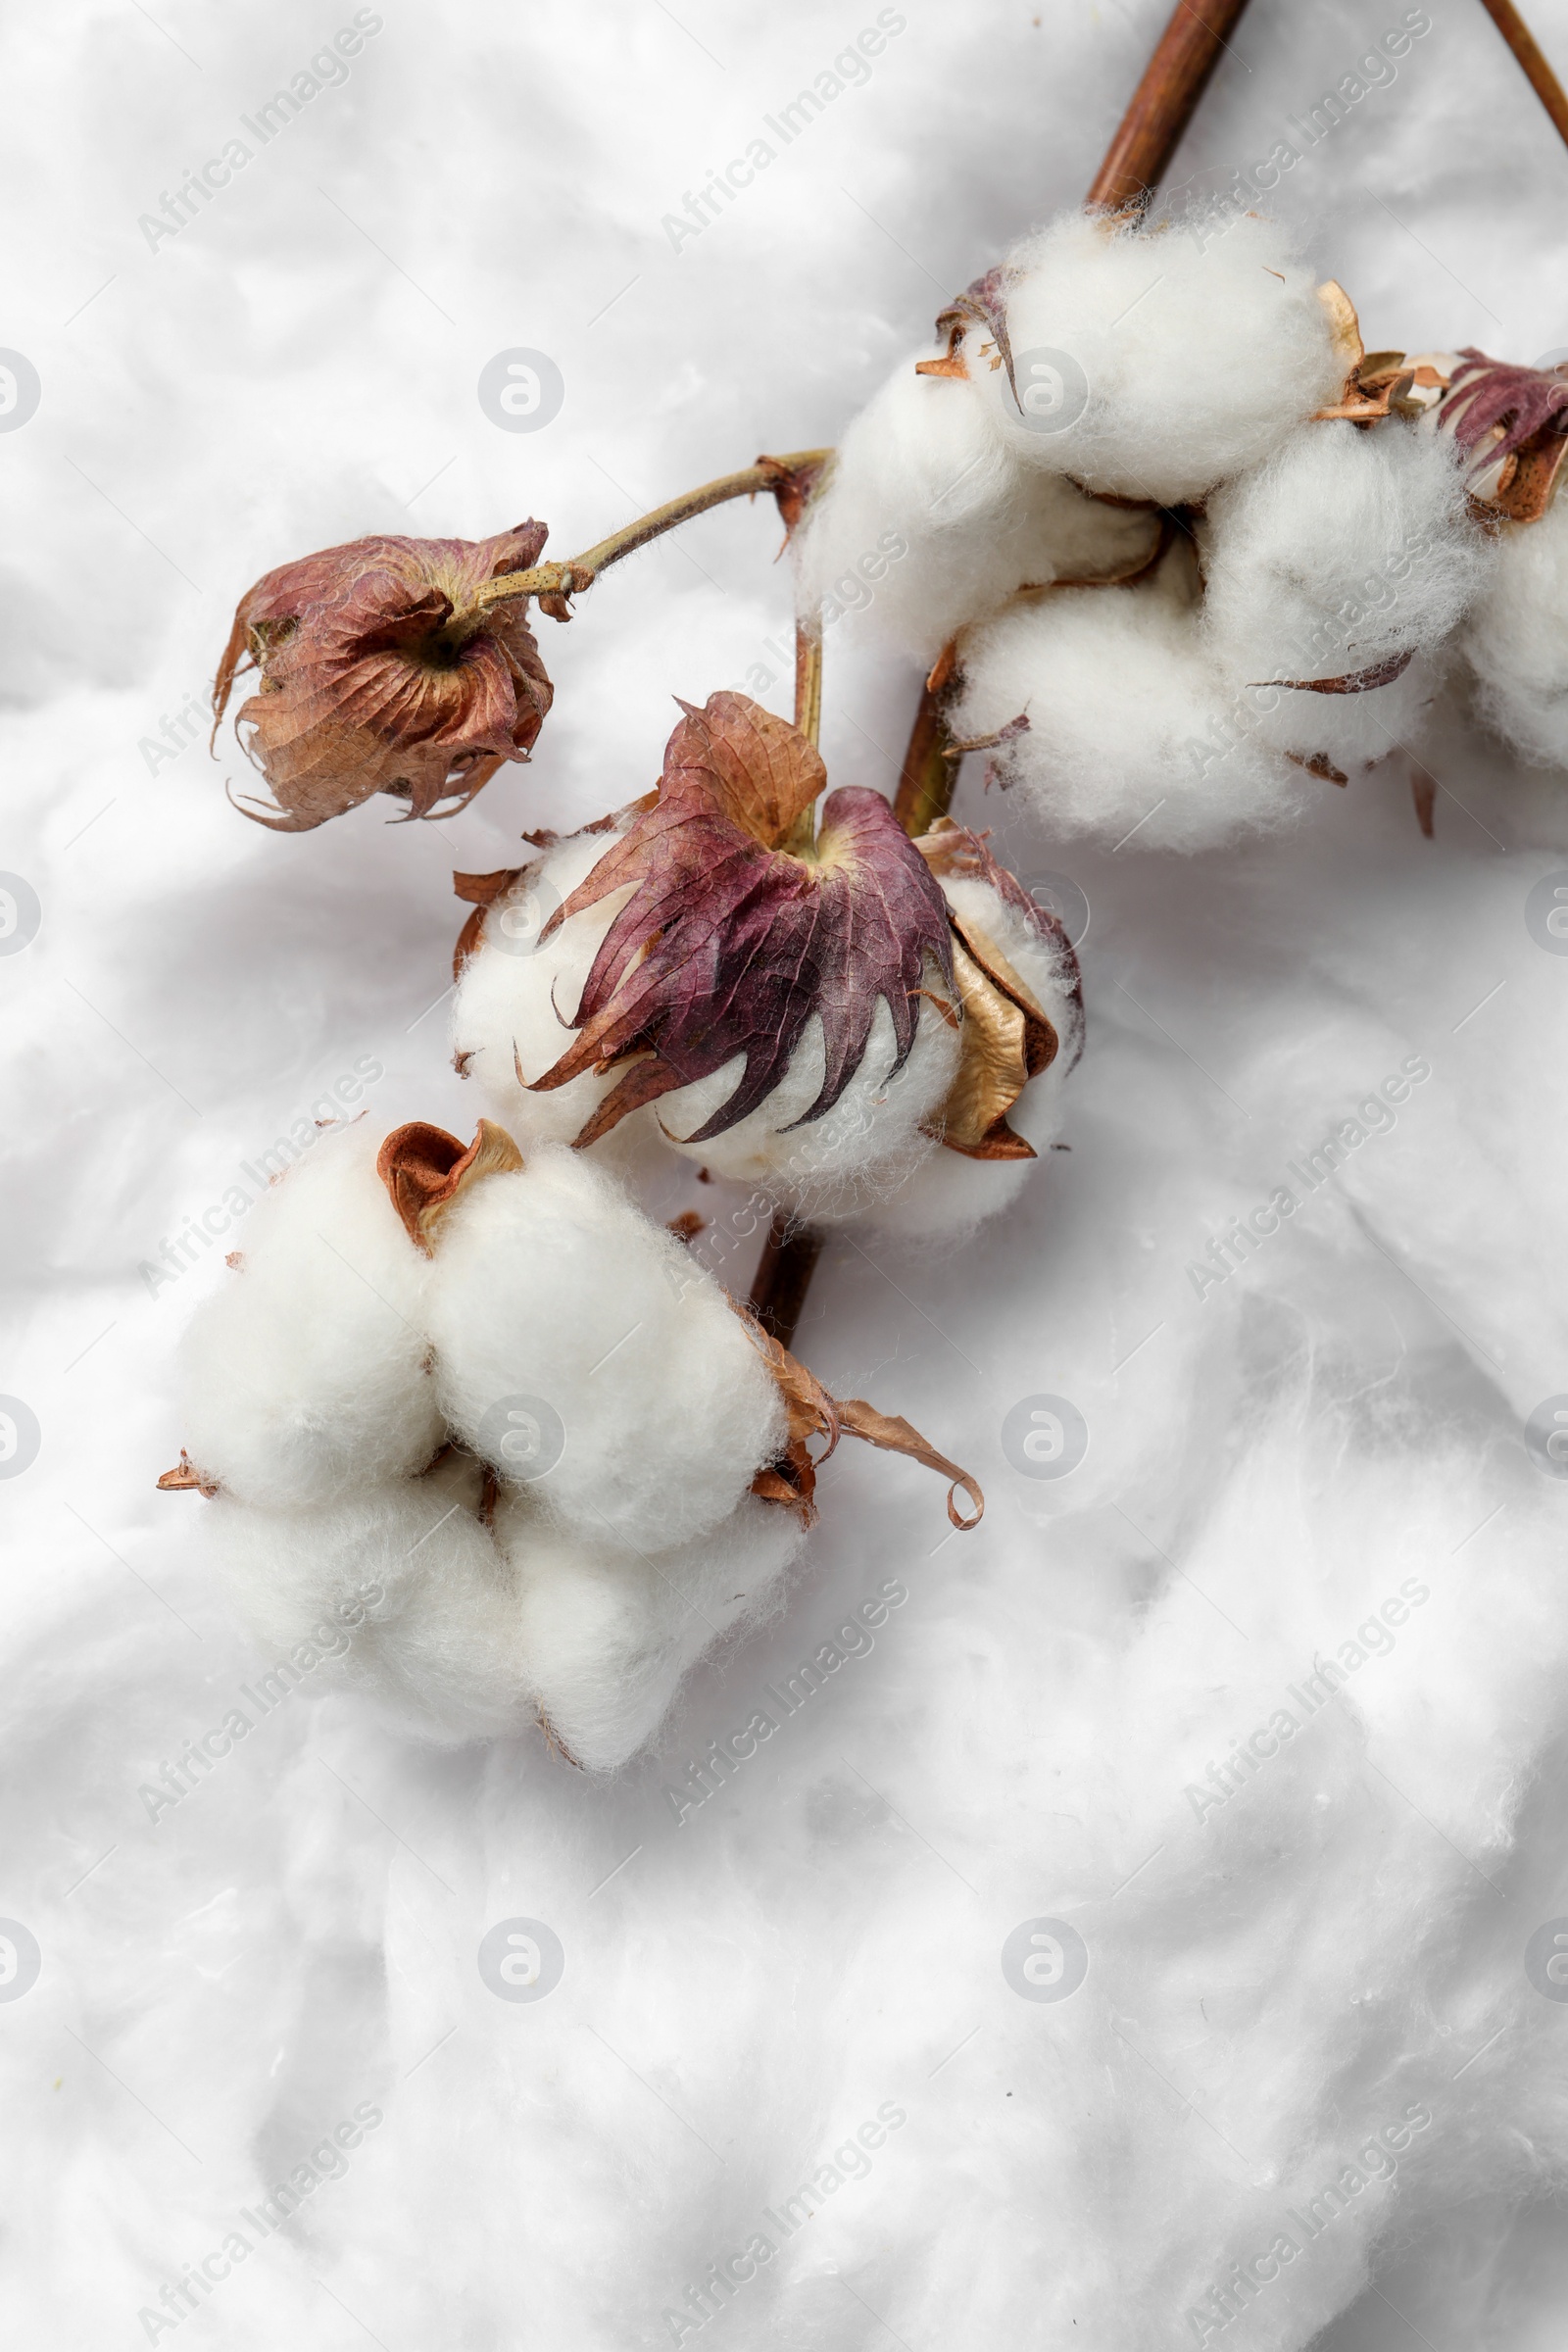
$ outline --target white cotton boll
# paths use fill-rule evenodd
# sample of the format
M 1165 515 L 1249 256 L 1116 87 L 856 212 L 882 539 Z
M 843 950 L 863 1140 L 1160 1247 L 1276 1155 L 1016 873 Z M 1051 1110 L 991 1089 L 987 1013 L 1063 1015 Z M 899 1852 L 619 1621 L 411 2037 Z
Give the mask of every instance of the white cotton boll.
M 1443 644 L 1480 589 L 1492 561 L 1492 543 L 1469 514 L 1463 476 L 1449 442 L 1394 418 L 1367 430 L 1346 421 L 1303 425 L 1262 466 L 1229 482 L 1212 496 L 1198 534 L 1206 582 L 1200 628 L 1204 642 L 1244 696 L 1250 725 L 1264 742 L 1303 758 L 1325 755 L 1339 767 L 1380 759 L 1410 734 L 1441 679 Z M 1413 649 L 1417 656 L 1396 680 L 1355 694 L 1327 694 L 1277 688 L 1281 679 L 1333 678 L 1370 670 Z
M 1022 713 L 1029 721 L 997 758 L 998 774 L 1057 836 L 1087 835 L 1110 844 L 1194 851 L 1287 823 L 1317 784 L 1250 732 L 1251 716 L 1207 651 L 1194 611 L 1179 592 L 1169 559 L 1156 579 L 1135 587 L 1061 591 L 1021 601 L 964 640 L 961 686 L 950 719 L 958 741 L 994 736 Z
M 656 1106 L 662 1131 L 677 1151 L 718 1175 L 764 1190 L 770 1201 L 814 1221 L 834 1223 L 856 1215 L 894 1188 L 936 1148 L 925 1128 L 945 1101 L 957 1068 L 959 1049 L 956 1031 L 925 999 L 918 1004 L 914 1038 L 903 1068 L 896 1071 L 897 1040 L 888 1004 L 878 1001 L 861 1061 L 831 1109 L 806 1124 L 796 1124 L 820 1094 L 826 1062 L 821 1016 L 810 1017 L 782 1081 L 747 1117 L 716 1136 L 689 1144 L 741 1084 L 745 1062 L 738 1055 L 707 1078 L 663 1097 Z M 933 957 L 927 959 L 924 985 L 945 998 L 952 993 Z
M 262 1509 L 221 1496 L 210 1506 L 206 1538 L 239 1613 L 274 1658 L 252 1682 L 269 1699 L 276 1690 L 312 1693 L 341 1683 L 366 1691 L 406 1725 L 444 1740 L 498 1737 L 530 1724 L 537 1705 L 520 1633 L 515 1571 L 455 1489 L 438 1471 L 428 1479 L 371 1488 L 326 1509 Z
M 1060 1135 L 1064 1116 L 1066 1084 L 1083 1052 L 1085 1022 L 1077 963 L 1063 932 L 1044 916 L 1037 922 L 980 878 L 943 877 L 944 894 L 971 941 L 995 949 L 1022 980 L 1057 1033 L 1058 1048 L 1050 1065 L 1027 1083 L 1007 1115 L 1009 1127 L 1034 1149 L 1036 1159 L 983 1160 L 943 1147 L 933 1151 L 870 1215 L 880 1234 L 912 1242 L 958 1239 L 1011 1204 Z
M 569 836 L 525 867 L 511 891 L 486 909 L 479 945 L 462 966 L 455 1004 L 453 1029 L 456 1063 L 476 1082 L 486 1109 L 515 1136 L 525 1153 L 535 1141 L 571 1142 L 620 1077 L 589 1070 L 554 1090 L 533 1091 L 528 1083 L 550 1069 L 577 1041 L 577 1032 L 566 1025 L 576 1013 L 591 965 L 612 924 L 632 893 L 629 885 L 565 920 L 547 938 L 540 937 L 545 925 L 613 845 L 618 835 L 605 831 Z M 626 1174 L 660 1145 L 651 1109 L 627 1115 L 596 1149 Z
M 773 1379 L 719 1289 L 671 1236 L 651 1224 L 603 1172 L 562 1147 L 539 1145 L 521 1171 L 488 1176 L 467 1189 L 441 1222 L 424 1311 L 436 1357 L 436 1385 L 448 1425 L 504 1478 L 526 1485 L 561 1524 L 596 1536 L 612 1535 L 648 1553 L 693 1539 L 726 1518 L 784 1443 L 784 1413 Z
M 1025 582 L 1117 575 L 1135 568 L 1152 552 L 1158 525 L 1151 514 L 1113 507 L 1090 498 L 1065 479 L 1021 466 L 1001 439 L 983 395 L 968 381 L 918 375 L 912 357 L 905 360 L 845 432 L 824 486 L 810 504 L 793 542 L 801 612 L 821 614 L 826 629 L 845 619 L 878 639 L 931 662 L 959 626 L 993 609 Z
M 497 1517 L 497 1534 L 516 1580 L 518 1633 L 543 1716 L 572 1757 L 590 1771 L 613 1771 L 656 1734 L 688 1668 L 716 1638 L 764 1612 L 805 1537 L 797 1515 L 786 1507 L 748 1496 L 728 1518 L 696 1542 L 646 1556 L 604 1537 L 598 1543 L 561 1535 L 522 1497 L 509 1498 Z
M 1227 476 L 1261 460 L 1296 425 L 1341 395 L 1346 369 L 1328 316 L 1285 227 L 1262 218 L 1200 215 L 1153 232 L 1073 213 L 1014 250 L 1008 264 L 1020 276 L 1004 292 L 1017 394 L 985 324 L 971 322 L 962 341 L 965 365 L 988 398 L 997 427 L 1020 463 L 1072 476 L 1090 490 L 1172 504 L 1200 498 Z
M 382 1132 L 364 1120 L 321 1135 L 305 1157 L 257 1203 L 244 1229 L 241 1266 L 195 1314 L 180 1347 L 184 1444 L 196 1468 L 241 1501 L 274 1504 L 324 1502 L 370 1481 L 411 1474 L 425 1465 L 443 1439 L 435 1385 L 423 1367 L 428 1347 L 419 1306 L 426 1263 L 410 1241 L 375 1168 Z
M 1484 721 L 1526 760 L 1542 766 L 1568 767 L 1568 500 L 1560 495 L 1537 523 L 1505 525 L 1500 532 L 1495 565 L 1486 591 L 1461 628 L 1459 644 L 1475 678 L 1477 707 Z

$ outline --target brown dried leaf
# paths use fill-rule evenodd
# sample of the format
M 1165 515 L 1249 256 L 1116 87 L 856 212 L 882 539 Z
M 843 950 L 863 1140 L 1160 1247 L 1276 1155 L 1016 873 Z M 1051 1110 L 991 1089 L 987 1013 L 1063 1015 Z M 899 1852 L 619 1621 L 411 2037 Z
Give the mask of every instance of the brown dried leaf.
M 265 574 L 242 598 L 214 684 L 214 739 L 237 677 L 254 665 L 261 685 L 238 711 L 234 725 L 273 794 L 273 806 L 245 806 L 244 812 L 277 830 L 306 831 L 382 792 L 408 801 L 410 817 L 433 816 L 447 798 L 465 807 L 503 761 L 527 758 L 554 694 L 527 621 L 525 597 L 484 606 L 477 593 L 487 581 L 532 565 L 545 543 L 546 526 L 530 521 L 481 542 L 376 536 L 320 552 Z
M 523 1157 L 510 1135 L 488 1119 L 480 1119 L 473 1143 L 466 1148 L 447 1132 L 424 1122 L 408 1123 L 386 1138 L 377 1156 L 377 1170 L 414 1244 L 425 1254 L 431 1256 L 442 1219 L 466 1187 L 491 1173 L 513 1172 L 524 1167 Z
M 835 1400 L 810 1371 L 769 1335 L 749 1308 L 727 1298 L 777 1382 L 789 1415 L 785 1454 L 758 1474 L 751 1491 L 763 1499 L 774 1500 L 798 1511 L 807 1527 L 817 1517 L 813 1497 L 816 1466 L 835 1449 L 842 1432 L 848 1432 L 880 1448 L 904 1454 L 951 1479 L 948 1509 L 953 1526 L 966 1532 L 978 1525 L 985 1508 L 982 1492 L 971 1476 L 937 1451 L 906 1419 L 885 1415 L 862 1399 Z M 974 1505 L 974 1515 L 966 1520 L 956 1509 L 952 1495 L 962 1487 Z M 813 1458 L 807 1444 L 814 1436 L 828 1440 L 821 1452 Z
M 1333 764 L 1326 754 L 1319 753 L 1309 757 L 1287 751 L 1285 756 L 1287 760 L 1323 780 L 1330 781 L 1339 786 L 1348 786 L 1348 776 Z
M 1379 663 L 1357 672 L 1324 679 L 1280 679 L 1250 682 L 1252 686 L 1290 689 L 1323 694 L 1346 695 L 1373 691 L 1396 680 L 1414 660 L 1416 648 L 1410 647 L 1389 657 Z
M 902 1417 L 885 1415 L 862 1399 L 838 1400 L 838 1410 L 844 1430 L 879 1448 L 904 1454 L 951 1480 L 947 1508 L 952 1526 L 962 1532 L 971 1532 L 983 1519 L 985 1504 L 982 1491 L 973 1477 L 932 1447 L 914 1427 Z M 973 1506 L 972 1516 L 965 1518 L 956 1508 L 954 1497 L 961 1487 Z

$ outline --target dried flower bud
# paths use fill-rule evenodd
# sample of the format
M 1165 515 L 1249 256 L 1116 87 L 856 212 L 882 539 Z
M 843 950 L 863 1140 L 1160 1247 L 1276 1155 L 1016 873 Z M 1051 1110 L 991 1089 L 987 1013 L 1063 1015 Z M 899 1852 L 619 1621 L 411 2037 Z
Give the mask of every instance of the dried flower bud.
M 547 526 L 530 521 L 479 542 L 376 536 L 322 551 L 265 574 L 240 602 L 214 687 L 215 738 L 237 675 L 254 665 L 261 687 L 240 707 L 235 723 L 276 805 L 244 807 L 244 812 L 277 830 L 306 831 L 382 792 L 407 801 L 411 818 L 450 812 L 466 805 L 504 760 L 526 759 L 554 697 L 520 596 L 486 602 L 484 584 L 536 564 Z
M 825 1067 L 816 1096 L 791 1121 L 804 1127 L 833 1108 L 862 1063 L 879 1002 L 888 1005 L 895 1041 L 894 1078 L 909 1057 L 930 968 L 952 988 L 952 953 L 943 896 L 879 793 L 842 788 L 826 798 L 817 833 L 809 832 L 811 807 L 827 778 L 817 750 L 795 728 L 739 694 L 716 693 L 702 711 L 689 706 L 669 742 L 658 794 L 547 924 L 544 933 L 630 883 L 634 892 L 612 921 L 591 968 L 574 1020 L 579 1039 L 534 1086 L 555 1089 L 591 1067 L 628 1066 L 576 1140 L 590 1145 L 632 1109 L 742 1060 L 738 1083 L 685 1144 L 702 1144 L 737 1126 L 780 1086 L 813 1014 L 821 1020 Z

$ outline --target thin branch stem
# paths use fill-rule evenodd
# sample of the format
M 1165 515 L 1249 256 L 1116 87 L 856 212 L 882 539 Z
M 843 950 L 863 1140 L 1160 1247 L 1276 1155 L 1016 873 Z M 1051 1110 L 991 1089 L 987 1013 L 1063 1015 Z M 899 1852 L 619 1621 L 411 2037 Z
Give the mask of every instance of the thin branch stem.
M 520 597 L 561 598 L 585 591 L 605 568 L 709 509 L 739 497 L 789 490 L 803 475 L 818 471 L 833 452 L 818 448 L 761 460 L 749 468 L 717 478 L 655 510 L 601 540 L 578 557 L 498 576 L 481 586 L 476 600 L 480 609 Z
M 1481 0 L 1522 69 L 1560 136 L 1568 143 L 1568 98 L 1521 15 L 1509 0 Z

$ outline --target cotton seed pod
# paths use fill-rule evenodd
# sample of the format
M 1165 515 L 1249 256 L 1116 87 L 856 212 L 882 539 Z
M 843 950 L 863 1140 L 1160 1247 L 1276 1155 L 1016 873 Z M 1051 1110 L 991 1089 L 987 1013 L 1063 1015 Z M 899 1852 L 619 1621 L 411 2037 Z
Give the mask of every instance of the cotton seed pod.
M 1004 612 L 964 635 L 949 718 L 956 742 L 991 750 L 991 773 L 1059 837 L 1080 834 L 1114 846 L 1198 850 L 1287 823 L 1322 785 L 1257 735 L 1250 700 L 1214 661 L 1199 624 L 1196 577 L 1179 543 L 1149 581 L 1128 587 L 1054 591 L 1016 600 Z
M 514 1585 L 517 1639 L 530 1691 L 560 1752 L 591 1773 L 613 1772 L 645 1745 L 663 1721 L 685 1673 L 713 1642 L 765 1613 L 805 1538 L 799 1517 L 748 1496 L 721 1524 L 688 1544 L 644 1556 L 610 1538 L 569 1537 L 514 1494 L 496 1516 L 495 1539 Z
M 467 804 L 503 761 L 527 758 L 554 695 L 526 616 L 527 597 L 487 597 L 488 584 L 534 565 L 546 540 L 546 526 L 530 521 L 482 542 L 376 536 L 323 551 L 266 573 L 242 598 L 214 684 L 215 738 L 237 678 L 254 665 L 261 683 L 236 714 L 236 729 L 271 792 L 273 805 L 240 803 L 245 812 L 275 830 L 306 831 L 382 792 L 407 802 L 411 818 L 452 812 Z
M 546 928 L 626 827 L 623 818 L 563 839 L 546 836 L 539 855 L 525 865 L 483 875 L 455 874 L 455 888 L 474 908 L 461 935 L 455 959 L 454 1062 L 461 1073 L 474 1082 L 486 1109 L 512 1132 L 527 1153 L 536 1142 L 573 1142 L 619 1081 L 616 1068 L 589 1067 L 564 1086 L 539 1091 L 530 1082 L 554 1066 L 576 1041 L 572 1026 L 587 978 L 611 925 L 630 895 L 630 884 L 564 919 L 545 936 Z M 626 1115 L 600 1143 L 598 1155 L 629 1172 L 644 1154 L 664 1148 L 652 1105 Z
M 1409 741 L 1443 674 L 1445 642 L 1483 584 L 1494 554 L 1493 542 L 1473 517 L 1452 443 L 1396 416 L 1365 427 L 1340 420 L 1300 426 L 1262 466 L 1232 479 L 1211 497 L 1197 532 L 1205 581 L 1200 628 L 1202 642 L 1240 694 L 1258 739 L 1338 779 Z
M 617 1770 L 656 1734 L 685 1674 L 713 1641 L 764 1612 L 806 1536 L 799 1517 L 749 1497 L 702 1540 L 645 1556 L 611 1539 L 567 1535 L 525 1489 L 511 1489 L 490 1523 L 480 1517 L 478 1480 L 437 1475 L 374 1487 L 315 1509 L 266 1509 L 220 1496 L 204 1526 L 208 1555 L 249 1631 L 270 1656 L 254 1680 L 268 1698 L 346 1688 L 365 1694 L 401 1730 L 443 1741 L 514 1737 L 540 1726 L 560 1757 L 595 1773 Z
M 379 1133 L 364 1120 L 323 1132 L 306 1156 L 269 1190 L 246 1220 L 242 1265 L 193 1316 L 179 1347 L 184 1440 L 199 1480 L 250 1503 L 304 1505 L 327 1502 L 349 1488 L 413 1473 L 428 1461 L 445 1435 L 434 1383 L 428 1375 L 421 1300 L 427 1267 L 406 1234 L 376 1170 Z
M 486 983 L 494 1021 L 515 989 L 520 1015 L 550 1000 L 573 1040 L 551 1065 L 527 1069 L 514 1032 L 459 1026 L 467 1051 L 482 1047 L 493 1073 L 514 1043 L 518 1074 L 542 1096 L 594 1082 L 594 1101 L 573 1138 L 585 1150 L 648 1103 L 671 1146 L 720 1174 L 766 1187 L 774 1200 L 821 1215 L 852 1213 L 933 1147 L 926 1123 L 950 1088 L 957 1059 L 950 933 L 942 895 L 879 793 L 854 787 L 829 793 L 815 821 L 812 808 L 827 779 L 819 754 L 801 732 L 740 695 L 717 694 L 701 712 L 689 708 L 671 739 L 656 799 L 639 807 L 542 928 L 539 976 Z M 590 940 L 570 926 L 617 901 L 579 987 L 574 980 Z M 569 956 L 563 990 L 543 955 Z
M 507 1482 L 533 1487 L 543 1508 L 562 1525 L 652 1553 L 691 1540 L 726 1519 L 787 1441 L 786 1415 L 775 1385 L 720 1291 L 673 1238 L 652 1224 L 602 1171 L 560 1146 L 538 1146 L 525 1164 L 497 1129 L 483 1129 L 498 1152 L 489 1173 L 469 1154 L 454 1164 L 452 1197 L 431 1212 L 441 1178 L 407 1182 L 399 1198 L 432 1253 L 424 1309 L 442 1413 L 449 1430 Z M 383 1148 L 383 1168 L 395 1186 L 410 1173 L 410 1155 L 440 1131 L 404 1129 Z
M 1120 577 L 1143 566 L 1157 546 L 1159 523 L 1152 510 L 1110 505 L 1088 496 L 1067 479 L 1019 463 L 992 417 L 988 397 L 976 383 L 932 381 L 906 359 L 851 424 L 793 542 L 799 610 L 913 654 L 929 664 L 960 626 L 988 612 L 1025 583 Z
M 464 1496 L 439 1476 L 356 1488 L 328 1502 L 289 1509 L 262 1508 L 223 1494 L 210 1507 L 202 1538 L 239 1616 L 274 1660 L 254 1678 L 258 1690 L 317 1693 L 336 1685 L 358 1690 L 384 1707 L 398 1726 L 444 1741 L 503 1737 L 531 1728 L 540 1703 L 520 1626 L 515 1574 L 477 1515 L 478 1480 Z
M 939 1117 L 945 1149 L 928 1157 L 872 1214 L 878 1231 L 904 1240 L 952 1242 L 1013 1202 L 1061 1131 L 1066 1082 L 1081 1055 L 1085 1027 L 1079 968 L 1073 946 L 1058 918 L 1035 902 L 991 853 L 986 839 L 945 818 L 916 844 L 939 881 L 950 908 L 964 1014 L 959 1073 Z
M 1282 225 L 1256 217 L 1196 213 L 1184 221 L 1151 229 L 1102 216 L 1067 215 L 1018 248 L 941 316 L 951 337 L 948 358 L 926 367 L 978 384 L 988 399 L 996 428 L 1020 464 L 1068 476 L 1092 492 L 1169 505 L 1200 499 L 1228 476 L 1262 460 L 1293 427 L 1341 395 L 1348 368 L 1333 304 L 1323 302 Z

